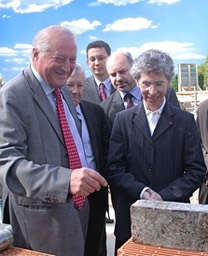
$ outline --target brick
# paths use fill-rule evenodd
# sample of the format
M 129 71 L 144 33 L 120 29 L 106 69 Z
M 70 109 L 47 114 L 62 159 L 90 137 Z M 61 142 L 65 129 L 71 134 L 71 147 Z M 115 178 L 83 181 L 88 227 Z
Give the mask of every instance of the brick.
M 132 238 L 133 242 L 141 244 L 147 244 L 156 246 L 160 246 L 177 249 L 208 252 L 208 205 L 192 204 L 158 201 L 139 200 L 131 206 L 131 224 Z

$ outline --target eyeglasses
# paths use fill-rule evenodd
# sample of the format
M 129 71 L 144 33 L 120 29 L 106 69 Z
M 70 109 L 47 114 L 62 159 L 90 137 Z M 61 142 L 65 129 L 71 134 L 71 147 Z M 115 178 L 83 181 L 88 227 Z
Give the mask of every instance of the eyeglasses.
M 91 57 L 87 59 L 91 62 L 95 62 L 96 60 L 100 62 L 104 61 L 104 59 L 105 61 L 107 57 L 102 55 L 95 57 Z

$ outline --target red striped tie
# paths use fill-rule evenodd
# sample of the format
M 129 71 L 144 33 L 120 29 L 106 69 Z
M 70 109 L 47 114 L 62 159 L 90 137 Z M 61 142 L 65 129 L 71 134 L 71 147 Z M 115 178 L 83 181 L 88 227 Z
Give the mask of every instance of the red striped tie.
M 100 83 L 99 88 L 100 93 L 100 97 L 101 101 L 105 100 L 107 97 L 105 90 L 105 86 L 104 83 Z
M 75 142 L 70 129 L 66 118 L 64 109 L 61 97 L 61 94 L 60 89 L 56 89 L 58 88 L 54 89 L 54 94 L 56 98 L 56 107 L 59 121 L 63 136 L 66 148 L 68 154 L 69 164 L 69 168 L 73 170 L 74 169 L 80 168 L 82 167 L 81 163 L 76 146 Z M 78 209 L 82 208 L 86 198 L 85 196 L 73 196 L 73 200 L 75 205 Z

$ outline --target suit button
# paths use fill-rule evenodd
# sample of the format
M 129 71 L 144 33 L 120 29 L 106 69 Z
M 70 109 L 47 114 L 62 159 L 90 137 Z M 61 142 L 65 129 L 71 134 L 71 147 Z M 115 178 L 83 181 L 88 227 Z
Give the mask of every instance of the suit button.
M 152 169 L 150 168 L 147 170 L 150 172 L 152 172 Z

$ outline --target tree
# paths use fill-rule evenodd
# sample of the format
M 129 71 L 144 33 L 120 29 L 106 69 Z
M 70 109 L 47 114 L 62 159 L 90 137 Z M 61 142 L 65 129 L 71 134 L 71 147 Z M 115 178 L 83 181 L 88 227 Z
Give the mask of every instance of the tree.
M 198 78 L 201 79 L 203 78 L 203 89 L 206 89 L 208 86 L 208 56 L 207 56 L 204 64 L 198 66 L 198 72 L 200 77 Z
M 172 87 L 177 93 L 178 89 L 178 74 L 177 74 L 173 77 L 172 82 Z
M 206 90 L 206 88 L 204 88 L 204 77 L 203 73 L 199 72 L 198 73 L 198 80 L 199 86 L 202 90 Z

